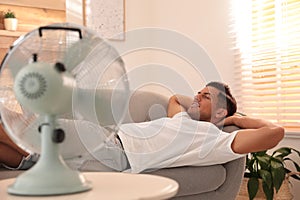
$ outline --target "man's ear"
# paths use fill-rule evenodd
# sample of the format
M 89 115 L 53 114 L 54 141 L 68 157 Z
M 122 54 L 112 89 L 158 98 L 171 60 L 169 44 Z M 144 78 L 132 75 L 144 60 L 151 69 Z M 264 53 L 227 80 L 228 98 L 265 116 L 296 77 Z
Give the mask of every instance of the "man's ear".
M 218 108 L 217 112 L 216 113 L 216 118 L 221 119 L 226 117 L 228 113 L 228 111 L 226 109 L 222 108 Z

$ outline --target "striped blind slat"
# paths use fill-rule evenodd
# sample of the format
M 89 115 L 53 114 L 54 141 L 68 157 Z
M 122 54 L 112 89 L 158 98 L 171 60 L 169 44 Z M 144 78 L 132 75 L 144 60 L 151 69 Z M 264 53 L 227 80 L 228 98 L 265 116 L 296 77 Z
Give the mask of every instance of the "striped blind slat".
M 231 25 L 232 29 L 230 33 L 233 39 L 233 47 L 235 60 L 235 69 L 234 76 L 235 84 L 233 88 L 237 99 L 239 111 L 243 112 L 251 116 L 264 118 L 283 125 L 287 129 L 293 131 L 300 131 L 300 19 L 300 0 L 242 0 L 233 0 L 233 6 L 232 13 L 233 19 Z M 244 10 L 235 11 L 236 8 Z

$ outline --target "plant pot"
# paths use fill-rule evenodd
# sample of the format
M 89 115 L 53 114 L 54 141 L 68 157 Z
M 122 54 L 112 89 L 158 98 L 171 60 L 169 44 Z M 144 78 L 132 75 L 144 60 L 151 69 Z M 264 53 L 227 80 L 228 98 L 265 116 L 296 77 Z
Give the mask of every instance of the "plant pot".
M 14 18 L 5 18 L 4 21 L 4 25 L 6 30 L 12 31 L 16 31 L 17 29 L 18 23 L 18 19 Z
M 293 198 L 293 196 L 290 191 L 289 187 L 289 183 L 288 179 L 285 179 L 278 192 L 277 194 L 274 190 L 274 195 L 273 200 L 292 200 Z M 249 200 L 248 192 L 247 188 L 248 178 L 243 178 L 243 179 L 238 196 L 237 196 L 236 200 Z M 266 200 L 265 194 L 264 194 L 262 186 L 262 182 L 263 181 L 259 180 L 259 186 L 258 191 L 254 199 L 255 200 Z

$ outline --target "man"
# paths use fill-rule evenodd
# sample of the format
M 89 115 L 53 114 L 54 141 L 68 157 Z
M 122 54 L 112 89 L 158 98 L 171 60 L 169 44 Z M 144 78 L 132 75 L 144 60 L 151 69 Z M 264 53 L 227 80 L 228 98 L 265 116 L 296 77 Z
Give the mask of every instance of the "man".
M 284 135 L 284 129 L 281 127 L 261 119 L 256 119 L 243 116 L 233 115 L 236 111 L 236 102 L 231 93 L 228 86 L 219 82 L 211 82 L 195 96 L 194 100 L 182 95 L 175 95 L 170 98 L 168 108 L 168 117 L 148 122 L 136 124 L 125 124 L 121 126 L 118 134 L 123 144 L 132 172 L 137 173 L 146 170 L 152 170 L 167 167 L 174 167 L 187 165 L 200 166 L 224 163 L 243 156 L 247 153 L 260 151 L 272 148 L 277 145 Z M 217 128 L 227 125 L 236 125 L 242 129 L 229 134 L 224 132 Z

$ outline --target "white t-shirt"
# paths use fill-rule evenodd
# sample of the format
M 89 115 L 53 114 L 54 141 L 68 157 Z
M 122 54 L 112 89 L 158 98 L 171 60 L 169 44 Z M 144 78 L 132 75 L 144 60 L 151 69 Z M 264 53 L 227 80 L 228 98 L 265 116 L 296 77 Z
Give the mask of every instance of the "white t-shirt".
M 130 164 L 132 173 L 138 173 L 147 170 L 152 170 L 169 167 L 186 166 L 201 166 L 219 164 L 227 162 L 243 156 L 242 154 L 237 154 L 232 151 L 231 146 L 233 140 L 237 132 L 227 133 L 220 130 L 213 124 L 209 122 L 198 121 L 192 120 L 186 112 L 180 112 L 172 118 L 163 118 L 152 121 L 141 123 L 133 123 L 125 124 L 121 126 L 118 134 L 121 139 L 122 143 Z

